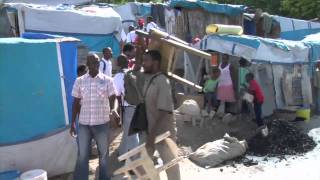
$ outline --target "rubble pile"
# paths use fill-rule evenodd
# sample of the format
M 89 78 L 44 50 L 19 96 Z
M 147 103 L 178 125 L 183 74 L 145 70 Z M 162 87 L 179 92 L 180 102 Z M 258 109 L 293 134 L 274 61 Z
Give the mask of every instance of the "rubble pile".
M 260 133 L 256 135 L 250 140 L 248 144 L 249 148 L 248 150 L 248 154 L 258 156 L 278 157 L 286 155 L 297 155 L 302 154 L 311 150 L 316 146 L 316 144 L 311 137 L 297 129 L 294 125 L 287 121 L 281 120 L 273 120 L 269 122 L 268 121 L 267 125 L 269 129 L 269 134 L 267 137 L 263 137 Z

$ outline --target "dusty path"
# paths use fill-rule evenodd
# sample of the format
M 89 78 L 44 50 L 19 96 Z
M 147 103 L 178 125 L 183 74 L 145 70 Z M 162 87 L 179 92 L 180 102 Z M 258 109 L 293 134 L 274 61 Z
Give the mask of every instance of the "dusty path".
M 300 179 L 311 180 L 320 180 L 320 172 L 319 168 L 320 156 L 320 117 L 314 117 L 309 123 L 301 122 L 296 125 L 306 132 L 312 132 L 314 139 L 318 144 L 316 148 L 302 156 L 287 156 L 286 159 L 281 161 L 277 158 L 270 158 L 266 161 L 262 158 L 247 156 L 249 158 L 258 161 L 258 165 L 247 167 L 242 164 L 236 163 L 229 163 L 220 167 L 207 169 L 199 167 L 187 159 L 180 163 L 181 174 L 182 180 L 192 180 L 196 179 L 207 180 L 217 179 L 232 180 L 245 180 L 249 179 L 270 180 L 282 180 L 290 178 L 290 180 Z M 236 124 L 237 128 L 229 128 L 213 127 L 213 129 L 208 126 L 205 128 L 192 127 L 184 124 L 178 123 L 178 131 L 180 129 L 180 133 L 178 133 L 180 150 L 182 155 L 185 151 L 193 151 L 198 147 L 205 143 L 222 137 L 225 131 L 229 131 L 232 133 L 238 133 L 238 130 L 245 129 L 249 132 L 252 127 L 240 127 Z M 110 166 L 112 171 L 113 171 L 120 166 L 116 158 L 115 150 L 117 149 L 121 139 L 120 129 L 113 129 L 113 141 L 110 147 Z M 97 158 L 90 159 L 90 180 L 94 180 L 95 178 L 96 169 L 98 166 L 98 162 Z M 165 173 L 161 173 L 161 179 L 166 180 Z M 241 134 L 243 137 L 250 136 L 250 133 L 246 132 L 247 133 Z M 59 180 L 68 179 L 68 178 L 56 178 L 53 180 Z M 185 129 L 181 132 L 181 128 Z

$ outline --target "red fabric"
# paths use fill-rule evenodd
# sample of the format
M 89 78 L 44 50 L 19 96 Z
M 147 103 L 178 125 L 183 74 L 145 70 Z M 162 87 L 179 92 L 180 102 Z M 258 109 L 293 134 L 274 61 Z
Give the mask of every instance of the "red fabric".
M 128 63 L 128 69 L 133 69 L 135 64 L 135 63 L 134 59 L 130 59 Z
M 255 81 L 257 80 L 252 80 L 249 84 L 249 88 L 250 92 L 254 97 L 254 101 L 259 103 L 263 103 L 264 101 L 264 96 L 261 88 L 257 82 Z

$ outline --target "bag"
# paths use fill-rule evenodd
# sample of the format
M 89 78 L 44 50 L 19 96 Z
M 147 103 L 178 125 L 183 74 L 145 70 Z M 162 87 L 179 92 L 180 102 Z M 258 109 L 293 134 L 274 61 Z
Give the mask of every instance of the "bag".
M 136 133 L 143 132 L 143 131 L 147 132 L 148 128 L 148 123 L 146 110 L 146 106 L 145 102 L 140 102 L 136 107 L 132 120 L 130 125 L 129 132 L 128 134 L 131 135 Z M 151 84 L 153 79 L 159 75 L 161 74 L 156 74 L 158 75 L 154 75 L 150 80 L 145 91 L 143 98 L 146 96 L 146 92 L 147 92 L 149 87 Z
M 129 104 L 133 105 L 137 105 L 143 101 L 142 98 L 143 100 L 141 93 L 142 87 L 140 90 L 138 87 L 138 82 L 140 77 L 137 77 L 137 74 L 134 74 L 134 71 L 131 70 L 131 71 L 126 72 L 124 76 L 124 83 L 125 93 L 124 98 Z M 141 81 L 143 81 L 142 79 Z
M 223 138 L 212 142 L 209 142 L 202 146 L 197 149 L 190 157 L 190 159 L 198 165 L 202 167 L 215 167 L 223 162 L 237 157 L 243 155 L 246 151 L 248 147 L 246 140 L 240 141 L 236 138 L 232 137 L 230 137 L 227 133 Z
M 146 131 L 148 128 L 148 122 L 147 118 L 146 109 L 145 103 L 141 103 L 137 105 L 130 125 L 129 132 L 128 134 L 131 135 L 139 132 Z

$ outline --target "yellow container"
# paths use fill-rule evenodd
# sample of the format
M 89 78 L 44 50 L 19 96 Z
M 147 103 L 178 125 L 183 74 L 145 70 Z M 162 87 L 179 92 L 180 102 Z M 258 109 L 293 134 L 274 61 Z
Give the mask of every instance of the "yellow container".
M 296 112 L 296 116 L 302 118 L 306 119 L 305 120 L 305 121 L 309 121 L 310 120 L 310 116 L 311 112 L 310 108 L 306 108 L 304 109 L 298 109 Z
M 211 24 L 206 27 L 206 32 L 208 35 L 213 34 L 228 34 L 239 35 L 243 34 L 243 28 L 240 26 L 232 25 L 216 24 Z

